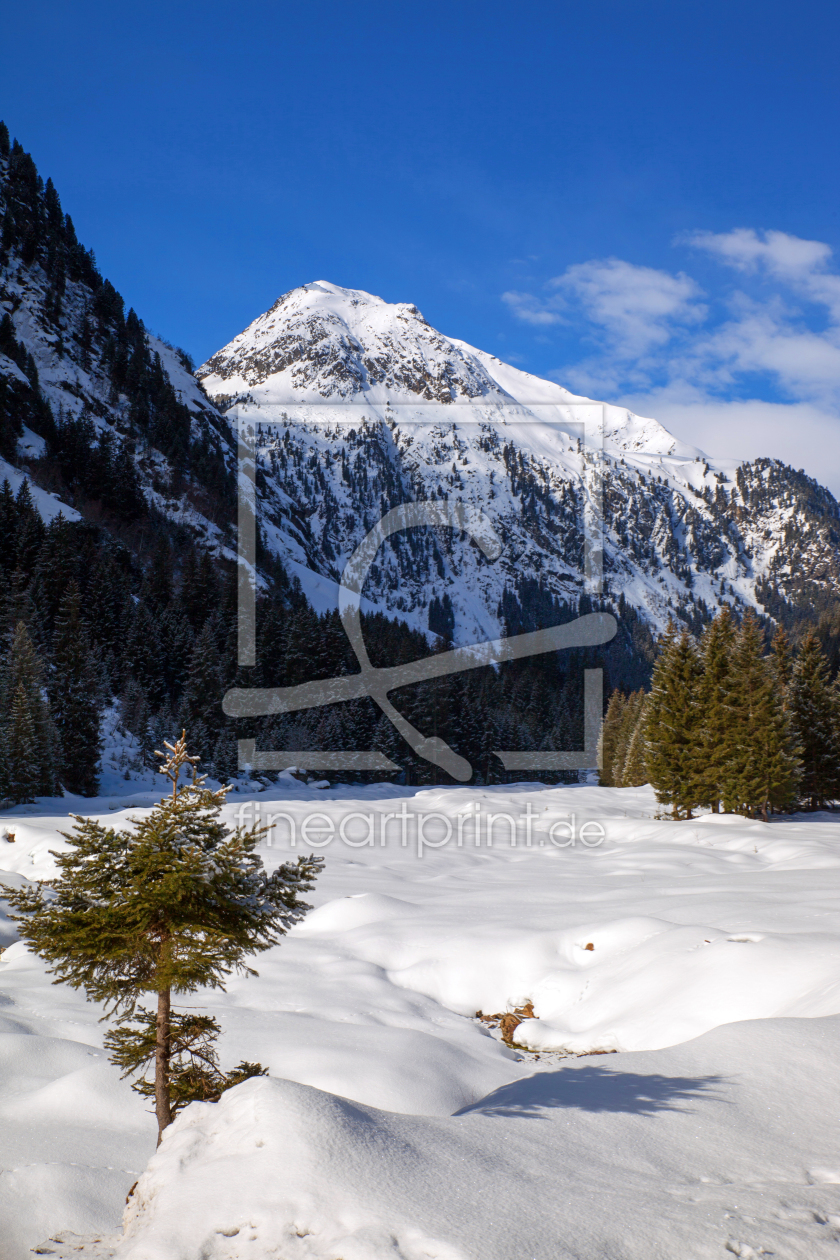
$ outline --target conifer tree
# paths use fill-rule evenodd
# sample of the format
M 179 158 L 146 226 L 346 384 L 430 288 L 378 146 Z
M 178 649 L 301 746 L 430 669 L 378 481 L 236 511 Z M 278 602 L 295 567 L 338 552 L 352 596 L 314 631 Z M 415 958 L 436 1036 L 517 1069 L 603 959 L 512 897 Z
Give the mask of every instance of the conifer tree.
M 615 786 L 630 786 L 625 777 L 625 769 L 630 745 L 638 723 L 639 716 L 644 706 L 645 694 L 642 689 L 631 693 L 627 700 L 618 731 L 614 758 L 613 777 Z
M 783 703 L 787 703 L 787 695 L 793 674 L 794 658 L 789 638 L 783 628 L 779 626 L 774 635 L 772 643 L 772 663 L 777 683 Z
M 202 549 L 197 564 L 192 549 L 188 554 L 183 570 L 181 592 L 181 602 L 193 627 L 197 631 L 204 625 L 208 617 L 218 604 L 220 594 L 218 577 L 210 553 Z
M 701 714 L 699 701 L 700 665 L 694 641 L 685 629 L 678 635 L 672 623 L 666 633 L 654 670 L 645 726 L 646 763 L 650 780 L 660 802 L 671 805 L 674 819 L 691 818 L 693 809 L 698 803 Z
M 15 539 L 18 514 L 14 496 L 8 479 L 4 479 L 0 493 L 0 536 L 4 541 L 4 546 L 0 550 L 0 569 L 7 570 L 11 567 L 15 554 Z M 3 342 L 0 338 L 0 347 Z
M 148 698 L 140 685 L 132 677 L 121 695 L 119 708 L 121 725 L 136 738 L 140 746 L 141 761 L 144 766 L 156 764 L 152 757 L 153 749 L 150 748 L 149 730 L 152 714 Z
M 801 749 L 802 771 L 799 790 L 811 809 L 822 809 L 830 802 L 840 799 L 840 699 L 830 683 L 828 664 L 816 635 L 811 631 L 802 642 L 791 676 L 788 690 L 790 716 Z
M 156 620 L 161 656 L 163 679 L 170 696 L 178 699 L 182 694 L 185 686 L 194 644 L 194 636 L 191 626 L 178 601 L 174 600 Z
M 222 725 L 222 714 L 221 705 L 223 690 L 220 658 L 210 619 L 205 623 L 195 643 L 191 656 L 189 670 L 180 710 L 182 726 L 190 723 L 194 736 L 195 746 L 204 749 L 208 759 L 212 752 Z
M 95 796 L 98 790 L 98 768 L 101 751 L 99 699 L 100 685 L 81 612 L 81 599 L 78 587 L 73 581 L 62 600 L 56 620 L 52 653 L 53 668 L 48 687 L 52 713 L 61 743 L 60 780 L 67 791 L 84 796 Z
M 128 672 L 139 683 L 152 706 L 156 707 L 163 703 L 166 693 L 161 647 L 157 624 L 141 600 L 135 607 L 125 645 L 125 660 Z
M 308 909 L 300 895 L 310 890 L 324 860 L 320 857 L 299 858 L 267 875 L 256 850 L 262 831 L 228 828 L 220 818 L 226 790 L 210 791 L 196 772 L 183 735 L 169 750 L 162 767 L 173 789 L 146 818 L 134 820 L 131 829 L 116 831 L 93 819 L 77 816 L 68 852 L 57 855 L 58 877 L 48 883 L 5 892 L 24 940 L 46 961 L 57 980 L 84 990 L 89 1000 L 104 1002 L 108 1014 L 123 1018 L 109 1041 L 115 1063 L 131 1071 L 145 1066 L 151 1055 L 150 1036 L 154 1032 L 154 1095 L 159 1141 L 183 1097 L 208 1097 L 206 1089 L 220 1087 L 218 1074 L 189 1083 L 190 1047 L 201 1049 L 201 1028 L 189 1024 L 189 1016 L 172 1011 L 171 993 L 189 993 L 203 987 L 224 988 L 225 979 L 234 971 L 256 974 L 247 964 L 248 955 L 271 948 Z M 145 993 L 156 997 L 155 1012 L 138 1006 Z M 239 1064 L 240 1080 L 260 1065 Z M 191 782 L 179 782 L 184 771 L 192 771 Z M 213 1041 L 212 1019 L 203 1031 Z
M 52 795 L 55 790 L 56 733 L 43 692 L 43 668 L 24 623 L 18 622 L 9 654 L 0 673 L 0 793 L 17 802 L 30 801 L 37 795 Z
M 233 722 L 228 722 L 222 729 L 214 746 L 212 761 L 213 774 L 223 784 L 228 783 L 237 775 L 239 767 L 238 760 L 238 743 Z
M 649 780 L 646 761 L 646 731 L 648 696 L 642 691 L 635 726 L 629 744 L 622 772 L 622 786 L 627 787 L 644 786 Z
M 32 801 L 38 789 L 37 743 L 35 725 L 30 709 L 26 693 L 22 685 L 18 685 L 12 696 L 7 720 L 4 724 L 2 743 L 4 792 L 15 803 Z
M 225 1090 L 255 1076 L 268 1075 L 268 1070 L 258 1063 L 243 1061 L 227 1074 L 220 1070 L 215 1044 L 222 1029 L 213 1017 L 192 1012 L 181 1013 L 170 1011 L 169 1075 L 170 1113 L 173 1119 L 191 1101 L 216 1102 Z M 111 1051 L 110 1062 L 123 1069 L 122 1076 L 140 1076 L 131 1087 L 143 1097 L 155 1099 L 155 1082 L 146 1079 L 146 1073 L 155 1062 L 157 1047 L 157 1013 L 141 1008 L 104 1037 L 105 1047 Z
M 70 584 L 78 580 L 80 561 L 73 523 L 68 521 L 60 511 L 47 528 L 32 575 L 33 581 L 33 596 L 42 615 L 44 626 L 48 633 L 52 632 L 62 600 Z
M 602 726 L 599 741 L 599 783 L 604 786 L 616 786 L 614 773 L 619 734 L 622 720 L 627 703 L 627 699 L 617 687 L 611 694 Z
M 29 579 L 21 570 L 15 570 L 10 576 L 7 588 L 0 603 L 0 652 L 11 645 L 19 622 L 24 623 L 31 639 L 41 650 L 43 643 L 43 639 L 38 611 L 31 595 Z
M 799 749 L 788 715 L 784 709 L 772 663 L 763 656 L 762 632 L 754 613 L 748 609 L 736 638 L 729 678 L 727 702 L 730 714 L 730 722 L 723 792 L 724 810 L 752 815 L 758 813 L 766 820 L 770 809 L 787 809 L 796 801 L 800 771 Z
M 729 754 L 732 718 L 728 699 L 732 658 L 735 641 L 735 629 L 728 603 L 720 611 L 713 621 L 705 627 L 700 645 L 702 670 L 698 699 L 701 712 L 700 742 L 698 762 L 698 804 L 710 807 L 713 813 L 719 812 Z
M 28 574 L 32 573 L 45 535 L 45 528 L 40 515 L 34 506 L 28 480 L 24 479 L 16 497 L 17 521 L 15 539 L 15 563 L 10 567 L 17 568 Z
M 173 562 L 171 549 L 165 537 L 158 540 L 145 575 L 142 590 L 142 598 L 160 614 L 172 601 L 174 592 L 173 579 Z

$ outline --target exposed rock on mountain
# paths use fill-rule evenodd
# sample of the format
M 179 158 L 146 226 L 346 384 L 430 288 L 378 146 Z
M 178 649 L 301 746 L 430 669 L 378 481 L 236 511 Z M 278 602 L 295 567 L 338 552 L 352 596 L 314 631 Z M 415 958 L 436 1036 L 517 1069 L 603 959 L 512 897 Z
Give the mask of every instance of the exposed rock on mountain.
M 531 628 L 557 602 L 572 606 L 595 593 L 583 578 L 587 510 L 600 486 L 603 497 L 604 553 L 602 597 L 640 610 L 647 624 L 661 630 L 671 615 L 699 623 L 723 600 L 769 608 L 793 621 L 834 603 L 840 581 L 840 519 L 834 498 L 809 478 L 769 459 L 745 464 L 714 460 L 670 435 L 661 425 L 616 406 L 595 404 L 431 329 L 417 309 L 320 281 L 289 292 L 196 372 L 208 394 L 233 423 L 255 430 L 266 546 L 279 552 L 315 603 L 334 603 L 334 583 L 353 548 L 386 510 L 412 499 L 454 498 L 487 513 L 505 544 L 501 558 L 490 565 L 475 548 L 445 530 L 397 536 L 381 549 L 364 590 L 370 604 L 425 627 L 445 596 L 452 604 L 452 637 L 462 642 L 499 632 L 505 625 Z

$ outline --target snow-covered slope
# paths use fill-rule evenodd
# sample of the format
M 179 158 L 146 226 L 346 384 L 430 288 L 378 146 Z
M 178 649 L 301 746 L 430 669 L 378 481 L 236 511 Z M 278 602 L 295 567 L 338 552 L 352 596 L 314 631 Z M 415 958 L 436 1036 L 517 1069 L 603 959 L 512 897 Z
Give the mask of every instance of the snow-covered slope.
M 333 823 L 311 915 L 254 963 L 258 976 L 232 976 L 225 991 L 200 991 L 179 1000 L 218 1019 L 222 1065 L 258 1059 L 272 1078 L 236 1088 L 217 1105 L 191 1107 L 168 1135 L 133 1195 L 119 1260 L 431 1260 L 725 1258 L 730 1254 L 812 1260 L 836 1254 L 840 1168 L 836 1097 L 840 1082 L 840 926 L 836 819 L 826 813 L 763 822 L 711 814 L 688 823 L 656 819 L 652 790 L 528 784 L 410 790 L 388 784 L 318 789 L 287 780 L 262 794 L 227 798 L 226 821 L 273 821 L 272 841 L 259 850 L 269 871 L 296 854 L 305 819 Z M 0 915 L 0 1060 L 0 1259 L 23 1260 L 56 1230 L 118 1232 L 127 1193 L 154 1152 L 156 1122 L 103 1055 L 101 1008 L 52 978 Z M 117 828 L 148 813 L 153 795 L 22 805 L 0 816 L 0 880 L 50 877 L 72 812 L 86 812 Z M 475 1014 L 522 1006 L 530 998 L 538 1019 L 518 1025 L 514 1040 L 540 1050 L 508 1049 Z M 54 1244 L 54 1256 L 93 1256 Z
M 335 583 L 348 555 L 382 514 L 399 503 L 415 499 L 456 499 L 488 513 L 505 545 L 493 565 L 446 529 L 385 544 L 364 590 L 369 602 L 426 628 L 430 599 L 450 594 L 455 610 L 456 641 L 500 632 L 503 602 L 522 602 L 527 581 L 573 606 L 587 589 L 584 574 L 585 519 L 601 488 L 605 526 L 603 594 L 616 601 L 621 595 L 659 629 L 676 613 L 690 620 L 726 599 L 756 604 L 774 587 L 795 600 L 815 581 L 824 595 L 840 592 L 840 520 L 834 498 L 803 476 L 771 460 L 741 466 L 709 458 L 674 437 L 655 420 L 581 398 L 432 329 L 416 308 L 319 281 L 291 291 L 197 371 L 208 393 L 229 418 L 256 431 L 265 535 L 320 606 L 335 602 Z

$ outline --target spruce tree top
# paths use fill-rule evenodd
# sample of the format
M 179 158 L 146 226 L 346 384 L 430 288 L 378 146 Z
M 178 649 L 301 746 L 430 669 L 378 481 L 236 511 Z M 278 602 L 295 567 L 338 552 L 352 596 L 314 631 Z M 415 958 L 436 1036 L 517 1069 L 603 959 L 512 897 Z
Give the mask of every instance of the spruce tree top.
M 46 884 L 7 892 L 22 937 L 49 965 L 57 980 L 85 990 L 89 999 L 103 1001 L 109 1010 L 132 1012 L 142 994 L 170 989 L 186 993 L 205 986 L 223 988 L 226 977 L 234 970 L 256 974 L 245 962 L 247 955 L 271 948 L 310 908 L 299 895 L 310 890 L 324 860 L 313 856 L 284 864 L 268 876 L 256 851 L 264 829 L 230 829 L 219 819 L 227 789 L 210 791 L 197 773 L 183 736 L 169 750 L 162 770 L 172 781 L 172 792 L 144 819 L 132 819 L 133 829 L 114 830 L 93 819 L 77 816 L 73 831 L 65 834 L 71 852 L 56 855 L 60 876 Z M 178 782 L 185 765 L 193 770 L 190 783 Z

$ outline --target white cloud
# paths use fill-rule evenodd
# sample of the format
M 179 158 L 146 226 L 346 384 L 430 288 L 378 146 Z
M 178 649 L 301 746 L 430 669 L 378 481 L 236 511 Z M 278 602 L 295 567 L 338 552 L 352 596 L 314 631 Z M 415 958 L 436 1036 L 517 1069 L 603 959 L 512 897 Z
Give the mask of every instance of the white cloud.
M 586 355 L 550 374 L 553 378 L 587 396 L 625 402 L 635 410 L 662 419 L 680 438 L 717 454 L 738 457 L 774 456 L 801 467 L 840 493 L 840 280 L 829 245 L 780 232 L 739 228 L 725 233 L 695 232 L 682 240 L 738 274 L 738 287 L 733 289 L 722 271 L 720 290 L 707 295 L 690 275 L 642 267 L 612 257 L 574 265 L 545 284 L 542 295 L 518 293 L 505 296 L 515 316 L 540 328 L 540 340 L 549 334 L 550 325 L 577 326 Z M 769 402 L 755 397 L 757 391 L 766 392 Z
M 723 324 L 710 336 L 692 348 L 695 358 L 717 374 L 719 385 L 746 373 L 764 373 L 774 378 L 787 394 L 825 402 L 840 395 L 840 339 L 832 328 L 822 333 L 811 331 L 776 301 L 763 306 L 742 301 L 738 317 Z
M 792 399 L 840 405 L 840 274 L 827 270 L 833 253 L 828 245 L 775 231 L 761 233 L 741 227 L 728 233 L 695 232 L 687 241 L 746 276 L 758 276 L 760 292 L 724 292 L 712 308 L 700 299 L 706 296 L 692 276 L 639 266 L 614 258 L 576 264 L 545 284 L 545 296 L 513 291 L 503 296 L 516 317 L 542 329 L 561 323 L 580 327 L 582 342 L 596 345 L 596 352 L 565 369 L 568 379 L 581 387 L 602 379 L 605 387 L 655 388 L 679 378 L 711 390 L 731 390 L 748 374 L 761 374 Z
M 531 294 L 515 291 L 507 291 L 502 294 L 502 301 L 508 305 L 515 316 L 522 321 L 533 325 L 540 326 L 556 324 L 562 322 L 562 318 L 556 310 L 551 310 L 548 304 Z
M 778 231 L 766 231 L 761 237 L 754 229 L 738 228 L 727 233 L 695 232 L 686 237 L 687 243 L 711 253 L 735 268 L 743 271 L 754 270 L 760 266 L 772 273 L 788 279 L 809 275 L 826 264 L 832 255 L 832 249 L 825 243 L 803 239 Z
M 760 400 L 728 401 L 704 396 L 701 391 L 667 389 L 643 395 L 628 395 L 621 400 L 637 414 L 656 417 L 675 436 L 719 458 L 741 460 L 762 457 L 777 458 L 797 469 L 802 468 L 840 499 L 840 419 L 836 414 L 809 403 L 770 403 Z
M 707 309 L 697 301 L 703 292 L 692 279 L 683 273 L 673 274 L 611 258 L 570 266 L 564 274 L 550 281 L 551 287 L 576 297 L 590 320 L 606 332 L 612 352 L 623 358 L 632 358 L 664 345 L 671 339 L 675 325 L 695 324 L 703 320 Z
M 702 322 L 707 310 L 696 300 L 703 294 L 698 285 L 683 272 L 677 275 L 611 258 L 574 265 L 547 283 L 545 296 L 515 291 L 504 292 L 502 299 L 519 320 L 538 326 L 568 324 L 576 311 L 595 329 L 612 356 L 629 361 L 668 342 L 675 327 Z
M 760 235 L 752 229 L 739 228 L 727 233 L 696 232 L 687 237 L 687 243 L 705 251 L 741 272 L 761 272 L 785 284 L 802 297 L 826 307 L 831 323 L 840 323 L 840 275 L 826 270 L 834 253 L 828 244 L 796 237 L 780 231 L 768 231 Z

